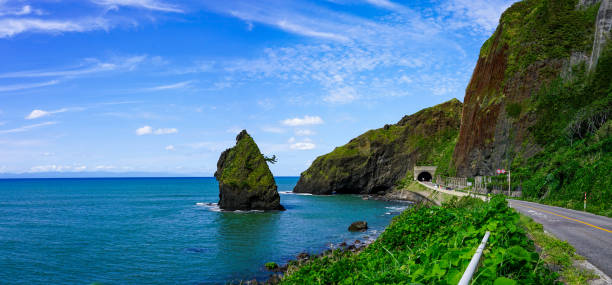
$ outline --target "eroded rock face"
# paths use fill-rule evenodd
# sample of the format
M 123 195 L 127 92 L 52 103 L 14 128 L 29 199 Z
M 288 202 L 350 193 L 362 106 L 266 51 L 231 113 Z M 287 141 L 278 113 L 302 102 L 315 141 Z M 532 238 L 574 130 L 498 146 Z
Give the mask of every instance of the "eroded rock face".
M 331 152 L 317 158 L 307 170 L 303 172 L 296 186 L 293 191 L 297 193 L 309 193 L 321 195 L 338 194 L 367 194 L 384 192 L 393 188 L 398 180 L 406 177 L 416 163 L 424 165 L 438 165 L 438 171 L 444 173 L 450 164 L 450 160 L 460 125 L 462 104 L 459 100 L 455 99 L 420 111 L 412 115 L 403 117 L 396 125 L 386 125 L 382 128 L 369 131 L 353 139 L 344 146 L 338 147 Z
M 244 129 L 236 138 L 236 146 L 226 150 L 222 153 L 218 161 L 215 176 L 219 183 L 219 207 L 224 210 L 284 210 L 284 208 L 280 203 L 280 197 L 278 193 L 274 178 L 265 160 L 258 147 L 251 136 Z

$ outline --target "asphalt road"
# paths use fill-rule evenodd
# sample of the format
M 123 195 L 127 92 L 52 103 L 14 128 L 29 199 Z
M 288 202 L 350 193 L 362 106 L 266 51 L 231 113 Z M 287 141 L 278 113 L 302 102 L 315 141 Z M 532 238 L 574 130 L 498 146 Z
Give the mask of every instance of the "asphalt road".
M 612 218 L 609 218 L 588 213 L 563 208 L 544 205 L 525 201 L 509 200 L 509 205 L 521 213 L 529 216 L 539 223 L 542 224 L 545 230 L 560 239 L 568 242 L 575 248 L 577 253 L 583 256 L 600 270 L 609 276 L 612 276 Z

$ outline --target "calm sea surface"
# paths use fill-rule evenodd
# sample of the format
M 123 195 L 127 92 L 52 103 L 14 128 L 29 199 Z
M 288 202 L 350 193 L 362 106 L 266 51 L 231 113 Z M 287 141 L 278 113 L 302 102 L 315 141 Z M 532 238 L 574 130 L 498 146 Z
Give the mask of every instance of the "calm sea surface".
M 367 201 L 355 196 L 312 196 L 281 193 L 281 202 L 287 210 L 283 212 L 223 212 L 202 203 L 216 203 L 218 199 L 218 185 L 214 178 L 142 178 L 118 179 L 38 179 L 0 180 L 0 284 L 86 284 L 97 282 L 108 284 L 216 284 L 239 279 L 266 278 L 269 274 L 263 268 L 264 263 L 272 261 L 282 264 L 304 250 L 316 254 L 333 244 L 376 236 L 407 204 L 378 201 Z M 371 229 L 365 233 L 348 233 L 347 226 L 355 220 L 367 220 Z M 279 192 L 291 191 L 298 178 L 277 177 Z

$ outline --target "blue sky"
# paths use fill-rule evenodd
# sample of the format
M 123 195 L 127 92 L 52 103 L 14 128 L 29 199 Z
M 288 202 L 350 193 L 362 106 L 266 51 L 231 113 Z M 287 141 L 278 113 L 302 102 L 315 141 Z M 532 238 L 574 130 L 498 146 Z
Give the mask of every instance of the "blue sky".
M 193 175 L 213 175 L 220 152 L 234 144 L 235 135 L 243 128 L 252 134 L 264 154 L 277 155 L 279 162 L 271 167 L 274 175 L 299 175 L 316 158 L 369 129 L 396 122 L 403 116 L 454 98 L 462 99 L 481 45 L 494 31 L 501 13 L 514 1 L 498 0 L 444 0 L 392 2 L 388 0 L 269 1 L 81 0 L 77 1 L 50 0 L 42 1 L 0 0 L 0 173 L 109 171 L 114 172 L 160 172 Z

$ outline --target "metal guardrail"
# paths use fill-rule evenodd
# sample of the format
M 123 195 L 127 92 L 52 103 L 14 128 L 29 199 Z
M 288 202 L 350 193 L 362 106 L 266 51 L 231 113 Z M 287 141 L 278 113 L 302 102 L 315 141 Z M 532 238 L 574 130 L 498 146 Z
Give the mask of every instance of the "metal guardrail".
M 470 262 L 458 284 L 459 285 L 469 285 L 473 275 L 478 265 L 483 251 L 490 235 L 490 231 L 487 231 L 484 236 L 480 244 L 472 258 Z

